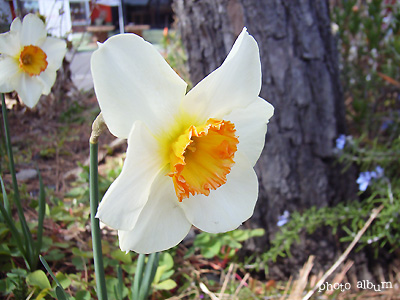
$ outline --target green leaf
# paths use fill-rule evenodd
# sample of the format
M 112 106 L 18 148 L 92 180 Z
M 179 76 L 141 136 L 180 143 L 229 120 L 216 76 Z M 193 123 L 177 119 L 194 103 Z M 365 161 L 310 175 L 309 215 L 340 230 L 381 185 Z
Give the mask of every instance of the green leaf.
M 111 253 L 111 257 L 125 264 L 128 264 L 132 262 L 132 260 L 130 252 L 126 253 L 122 251 L 119 248 Z
M 174 274 L 175 270 L 171 269 L 172 270 L 169 270 L 165 272 L 161 275 L 160 281 L 163 281 L 169 278 Z
M 43 224 L 45 213 L 46 202 L 45 201 L 45 192 L 41 174 L 38 169 L 39 183 L 39 201 L 38 218 L 37 239 L 36 251 L 35 258 L 36 256 L 37 258 L 40 253 L 42 245 L 43 228 Z
M 173 289 L 177 286 L 176 282 L 171 279 L 166 279 L 168 280 L 163 281 L 158 284 L 154 286 L 157 290 L 169 290 Z
M 47 289 L 42 289 L 38 295 L 35 299 L 36 300 L 46 299 L 44 298 L 49 294 L 50 290 L 51 289 L 45 288 Z
M 71 284 L 72 283 L 70 279 L 64 274 L 60 272 L 59 271 L 56 275 L 56 277 L 60 284 L 64 289 L 67 289 Z
M 58 249 L 54 249 L 50 251 L 46 254 L 46 257 L 47 261 L 59 261 L 65 257 L 65 252 Z
M 61 287 L 57 286 L 55 289 L 58 300 L 66 300 L 68 299 L 65 292 Z
M 0 180 L 2 191 L 4 207 L 9 216 L 11 216 L 11 210 L 9 201 L 7 195 L 3 180 L 2 181 L 2 177 L 0 175 Z
M 222 246 L 222 244 L 218 241 L 216 241 L 207 247 L 203 249 L 202 248 L 202 253 L 205 258 L 212 258 L 217 255 L 218 255 Z
M 47 289 L 45 288 L 50 289 L 51 287 L 50 283 L 47 277 L 43 271 L 42 270 L 38 270 L 28 275 L 26 280 L 29 285 L 38 287 L 42 290 Z
M 160 280 L 162 275 L 166 270 L 166 266 L 164 265 L 159 265 L 156 271 L 156 274 L 153 281 L 156 283 L 158 283 Z
M 78 291 L 75 296 L 75 300 L 90 300 L 91 298 L 90 292 L 83 290 L 82 291 Z
M 140 285 L 139 298 L 137 299 L 144 300 L 147 298 L 147 297 L 156 272 L 158 266 L 159 256 L 159 252 L 155 253 L 152 253 L 149 255 L 143 275 L 143 279 Z
M 168 270 L 174 267 L 174 263 L 173 259 L 170 253 L 166 252 L 164 252 L 161 257 L 159 262 L 159 266 L 165 266 L 166 269 L 164 270 Z
M 145 254 L 139 254 L 137 261 L 137 265 L 134 278 L 134 282 L 132 286 L 132 294 L 134 300 L 139 299 L 139 294 L 142 280 L 144 268 L 145 258 Z

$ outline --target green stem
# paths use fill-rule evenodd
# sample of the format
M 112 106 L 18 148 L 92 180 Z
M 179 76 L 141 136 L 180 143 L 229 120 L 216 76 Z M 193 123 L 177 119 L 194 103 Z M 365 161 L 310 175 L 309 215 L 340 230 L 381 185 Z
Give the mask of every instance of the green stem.
M 92 240 L 94 260 L 95 273 L 97 289 L 97 295 L 99 300 L 107 300 L 107 294 L 103 261 L 101 243 L 101 237 L 99 224 L 99 220 L 95 217 L 96 215 L 99 202 L 98 183 L 98 146 L 97 142 L 90 142 L 90 198 L 91 218 Z
M 0 203 L 0 211 L 3 217 L 5 222 L 8 226 L 10 231 L 11 231 L 13 237 L 17 244 L 17 246 L 24 258 L 27 266 L 29 269 L 29 263 L 26 258 L 27 256 L 21 240 L 20 237 L 19 233 L 13 221 L 9 215 L 8 214 L 5 208 Z
M 134 280 L 132 292 L 133 294 L 133 299 L 139 299 L 139 296 L 140 288 L 142 280 L 144 267 L 145 261 L 145 254 L 139 254 Z
M 140 287 L 139 298 L 137 299 L 143 300 L 147 299 L 151 287 L 158 265 L 159 254 L 158 252 L 156 253 L 151 253 L 148 258 L 143 277 Z
M 43 224 L 44 220 L 46 203 L 45 202 L 45 192 L 42 177 L 38 169 L 39 183 L 39 200 L 38 221 L 37 236 L 36 253 L 35 258 L 36 260 L 39 256 L 41 249 L 42 245 L 43 233 Z
M 15 169 L 10 136 L 8 120 L 4 94 L 2 94 L 2 110 L 3 120 L 5 132 L 6 144 L 7 152 L 9 160 L 9 165 L 14 191 L 14 201 L 16 205 L 18 214 L 25 240 L 25 244 L 28 256 L 26 259 L 29 261 L 30 269 L 33 270 L 37 267 L 34 263 L 33 254 L 34 256 L 33 250 L 34 246 L 33 243 L 33 239 L 30 231 L 27 225 L 23 210 L 21 203 Z

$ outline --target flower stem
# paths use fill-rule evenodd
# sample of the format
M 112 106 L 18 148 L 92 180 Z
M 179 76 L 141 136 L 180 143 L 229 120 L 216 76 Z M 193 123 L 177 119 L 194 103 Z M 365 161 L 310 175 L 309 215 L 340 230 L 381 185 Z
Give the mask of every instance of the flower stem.
M 5 133 L 6 145 L 9 162 L 9 166 L 14 192 L 14 200 L 17 210 L 23 233 L 25 239 L 26 255 L 29 256 L 24 258 L 29 262 L 29 267 L 31 271 L 35 270 L 37 266 L 37 260 L 34 256 L 34 248 L 33 239 L 30 231 L 27 225 L 23 210 L 21 203 L 16 176 L 15 168 L 12 150 L 7 113 L 4 94 L 0 94 L 2 95 L 2 113 Z
M 99 220 L 95 217 L 96 215 L 99 202 L 98 183 L 98 146 L 97 139 L 94 143 L 91 139 L 90 146 L 90 198 L 91 220 L 92 242 L 93 251 L 94 259 L 94 264 L 96 281 L 97 289 L 97 295 L 99 300 L 107 300 L 107 294 L 103 261 L 101 242 L 101 236 L 100 231 Z

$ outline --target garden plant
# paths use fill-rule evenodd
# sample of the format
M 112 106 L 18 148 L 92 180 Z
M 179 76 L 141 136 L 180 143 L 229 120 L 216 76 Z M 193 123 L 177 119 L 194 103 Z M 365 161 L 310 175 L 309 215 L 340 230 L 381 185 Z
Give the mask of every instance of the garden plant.
M 82 102 L 72 100 L 65 94 L 50 105 L 57 105 L 68 100 L 57 113 L 61 124 L 54 139 L 38 136 L 36 141 L 20 141 L 15 134 L 17 121 L 23 123 L 24 114 L 17 114 L 11 103 L 40 119 L 41 103 L 52 97 L 52 88 L 64 70 L 67 41 L 50 36 L 42 19 L 33 13 L 13 20 L 9 31 L 0 35 L 0 86 L 3 127 L 1 131 L 0 154 L 0 297 L 7 299 L 205 299 L 350 299 L 380 295 L 394 298 L 399 292 L 400 183 L 399 178 L 400 142 L 400 5 L 395 1 L 373 0 L 369 1 L 337 1 L 331 3 L 332 32 L 338 44 L 348 132 L 336 137 L 332 142 L 338 164 L 346 171 L 357 172 L 357 180 L 352 183 L 358 190 L 356 198 L 332 206 L 296 211 L 285 210 L 276 224 L 279 229 L 267 251 L 260 253 L 253 250 L 257 241 L 265 236 L 265 229 L 252 227 L 246 222 L 254 213 L 259 191 L 259 180 L 254 168 L 264 146 L 268 123 L 274 121 L 274 107 L 259 96 L 262 82 L 262 71 L 257 40 L 244 27 L 222 65 L 193 87 L 188 80 L 184 51 L 178 34 L 166 30 L 159 49 L 135 34 L 117 34 L 96 46 L 90 62 L 94 91 L 79 94 Z M 292 270 L 296 278 L 276 279 L 269 275 L 272 267 L 290 257 L 302 235 L 311 235 L 322 228 L 336 238 L 343 252 L 324 273 L 312 274 L 313 256 L 298 270 Z M 33 163 L 37 176 L 35 193 L 19 178 L 17 166 L 33 161 L 49 161 L 71 156 L 66 147 L 75 140 L 74 133 L 83 128 L 87 134 L 84 139 L 87 162 L 76 162 L 79 172 L 61 194 L 43 174 L 45 169 Z M 355 256 L 363 251 L 369 252 L 378 264 L 386 259 L 384 280 L 391 283 L 382 289 L 355 288 L 345 274 L 354 263 L 348 260 L 350 253 Z M 326 290 L 327 282 L 341 284 L 346 288 Z M 127 140 L 127 146 L 106 142 Z

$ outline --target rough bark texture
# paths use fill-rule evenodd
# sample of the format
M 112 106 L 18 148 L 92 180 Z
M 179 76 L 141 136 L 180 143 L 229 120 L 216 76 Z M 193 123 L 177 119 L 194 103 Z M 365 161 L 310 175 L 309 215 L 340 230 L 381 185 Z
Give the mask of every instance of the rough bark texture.
M 234 38 L 233 30 L 228 16 L 227 5 L 228 0 L 204 0 L 200 1 L 192 0 L 175 0 L 173 4 L 173 8 L 178 19 L 178 24 L 185 48 L 189 57 L 188 62 L 188 66 L 191 79 L 193 86 L 207 75 L 221 65 L 234 42 Z
M 319 207 L 332 205 L 354 197 L 355 186 L 348 182 L 354 182 L 354 174 L 342 174 L 334 153 L 335 140 L 339 134 L 345 132 L 345 113 L 339 77 L 336 45 L 331 34 L 328 4 L 326 0 L 245 0 L 191 1 L 175 0 L 174 5 L 183 42 L 186 47 L 192 81 L 196 83 L 221 64 L 238 33 L 238 29 L 245 25 L 259 43 L 263 76 L 261 96 L 275 106 L 275 114 L 269 124 L 266 145 L 261 157 L 256 166 L 260 184 L 259 200 L 251 222 L 266 229 L 267 233 L 264 245 L 265 250 L 277 229 L 277 218 L 285 211 L 303 210 L 314 205 Z M 298 258 L 300 263 L 316 248 L 320 253 L 320 258 L 328 263 L 334 258 L 332 243 L 317 234 L 315 239 L 304 243 L 294 250 L 294 259 Z
M 0 33 L 1 33 L 9 31 L 11 22 L 12 21 L 11 17 L 11 13 L 10 6 L 8 2 L 9 1 L 0 1 Z

